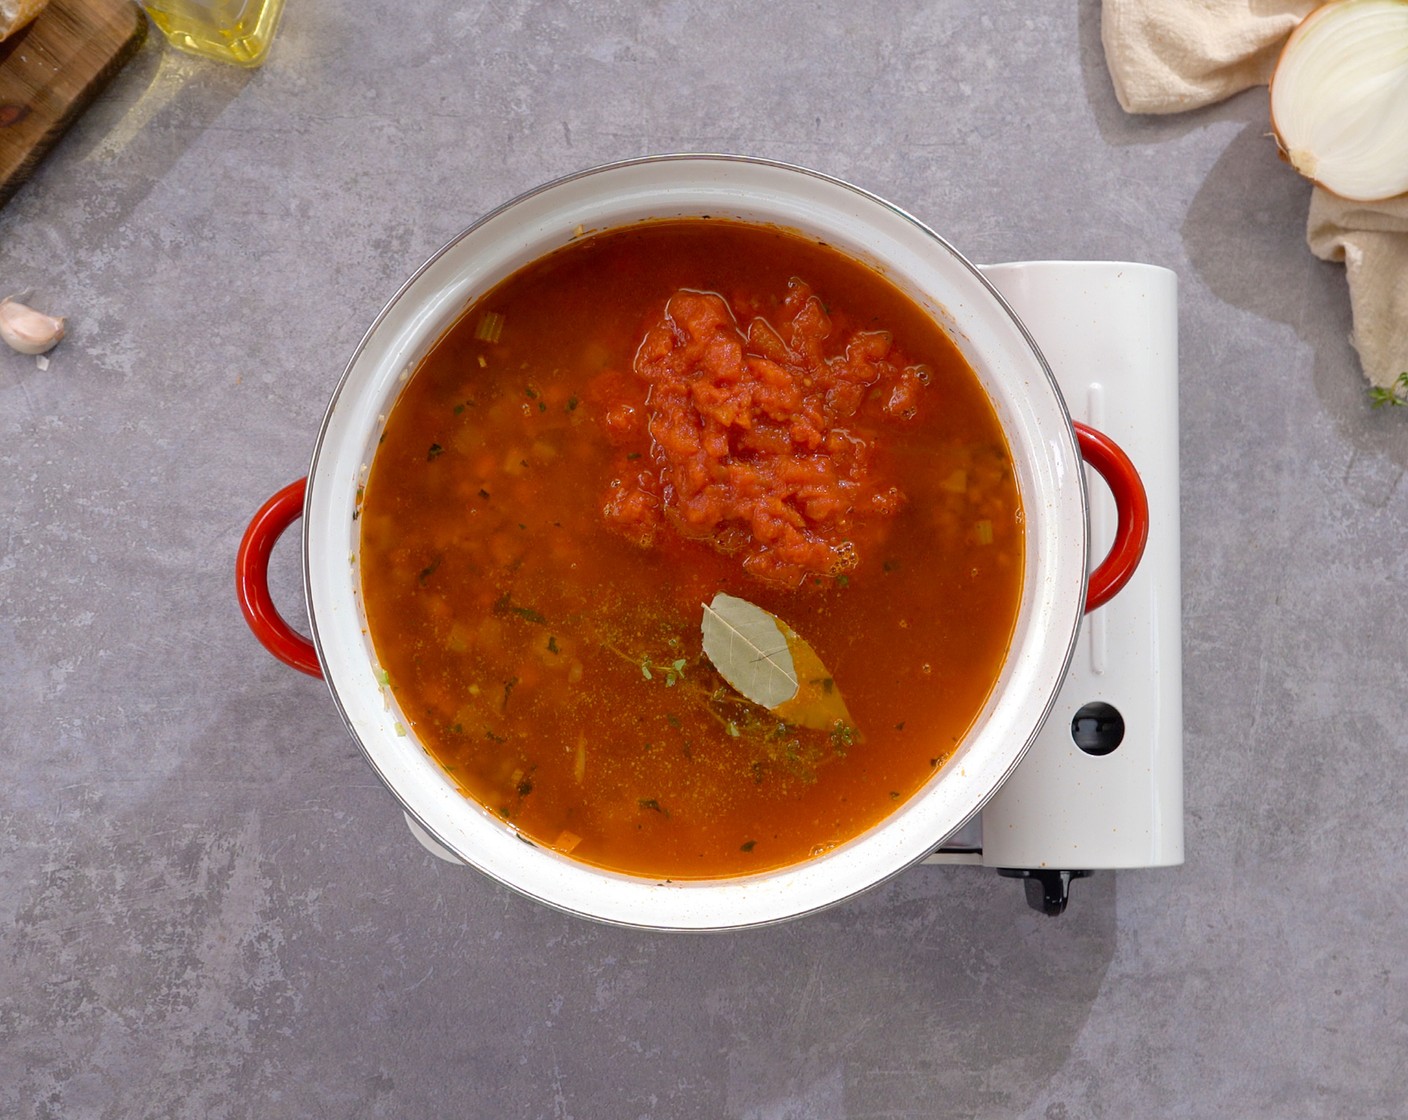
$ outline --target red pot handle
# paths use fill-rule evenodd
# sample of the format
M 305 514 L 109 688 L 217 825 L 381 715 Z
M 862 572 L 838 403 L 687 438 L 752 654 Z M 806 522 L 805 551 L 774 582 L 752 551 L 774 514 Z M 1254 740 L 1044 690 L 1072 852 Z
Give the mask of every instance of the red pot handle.
M 281 489 L 258 510 L 244 533 L 236 559 L 236 592 L 246 621 L 256 637 L 278 660 L 309 675 L 322 678 L 322 672 L 313 643 L 292 628 L 277 611 L 268 587 L 268 565 L 276 540 L 302 515 L 307 479 L 302 478 Z
M 1100 474 L 1112 492 L 1117 508 L 1117 524 L 1114 541 L 1108 555 L 1089 576 L 1085 611 L 1089 613 L 1104 604 L 1122 589 L 1135 572 L 1146 547 L 1149 530 L 1149 510 L 1146 492 L 1139 475 L 1129 457 L 1110 437 L 1079 422 L 1072 422 L 1084 460 Z

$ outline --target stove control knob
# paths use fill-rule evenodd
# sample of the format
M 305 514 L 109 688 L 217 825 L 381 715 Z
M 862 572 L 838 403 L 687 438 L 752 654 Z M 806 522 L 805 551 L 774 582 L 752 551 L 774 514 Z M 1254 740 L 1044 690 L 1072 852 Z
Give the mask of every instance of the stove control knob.
M 1084 705 L 1076 712 L 1071 724 L 1072 737 L 1076 745 L 1087 754 L 1101 756 L 1112 753 L 1123 741 L 1125 730 L 1124 720 L 1118 709 L 1108 703 L 1096 701 Z

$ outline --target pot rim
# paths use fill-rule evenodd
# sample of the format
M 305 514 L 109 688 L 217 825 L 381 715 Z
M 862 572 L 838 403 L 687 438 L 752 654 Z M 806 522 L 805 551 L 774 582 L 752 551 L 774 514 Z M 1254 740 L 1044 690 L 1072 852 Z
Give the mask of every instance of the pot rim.
M 600 164 L 554 178 L 517 195 L 480 216 L 437 249 L 390 297 L 354 349 L 332 394 L 321 423 L 310 460 L 302 530 L 304 590 L 313 644 L 338 714 L 369 764 L 403 809 L 434 840 L 459 858 L 517 893 L 560 910 L 613 925 L 660 930 L 736 929 L 775 924 L 834 906 L 868 890 L 923 860 L 946 836 L 933 836 L 930 844 L 880 873 L 848 884 L 810 905 L 735 921 L 643 920 L 621 912 L 602 913 L 506 876 L 453 841 L 401 787 L 360 732 L 334 677 L 329 641 L 319 623 L 314 555 L 315 517 L 320 465 L 325 455 L 340 402 L 351 390 L 359 363 L 402 302 L 433 268 L 470 236 L 522 205 L 586 179 L 662 164 L 731 164 L 802 176 L 855 196 L 865 206 L 877 206 L 907 224 L 921 240 L 943 250 L 949 260 L 961 266 L 1025 343 L 1024 357 L 1034 359 L 1060 423 L 1052 453 L 1075 464 L 1068 479 L 1078 503 L 1082 525 L 1088 523 L 1088 494 L 1070 415 L 1057 381 L 1035 341 L 1012 307 L 977 266 L 925 222 L 884 198 L 847 181 L 807 167 L 759 157 L 721 153 L 689 152 L 643 156 Z M 1049 663 L 1060 668 L 1040 697 L 1041 702 L 1022 745 L 1011 753 L 997 780 L 989 782 L 948 832 L 957 831 L 977 814 L 1019 763 L 1056 703 L 1059 684 L 1070 668 L 1085 602 L 1088 540 L 1081 535 L 1078 558 L 1071 556 L 1065 566 L 1078 568 L 1081 576 L 1067 605 L 1073 607 L 1063 649 Z M 669 883 L 636 876 L 625 876 L 561 856 L 555 857 L 601 880 L 623 880 L 647 887 L 688 892 L 768 880 L 829 859 L 834 852 L 776 870 L 737 878 Z M 878 825 L 840 847 L 855 846 L 925 796 L 928 785 Z M 991 711 L 1001 678 L 958 749 L 961 753 Z M 474 798 L 455 791 L 472 809 L 489 814 Z M 1023 493 L 1024 507 L 1037 495 Z M 940 774 L 954 763 L 953 756 L 940 769 Z M 1011 443 L 1012 433 L 1004 421 L 1003 429 Z

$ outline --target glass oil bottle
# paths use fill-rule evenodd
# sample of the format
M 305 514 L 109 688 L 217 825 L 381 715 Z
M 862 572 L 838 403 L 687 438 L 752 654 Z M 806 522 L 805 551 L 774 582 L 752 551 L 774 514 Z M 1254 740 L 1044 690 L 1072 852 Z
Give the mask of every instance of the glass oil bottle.
M 252 68 L 258 66 L 264 61 L 276 31 L 284 0 L 144 0 L 144 8 L 174 47 L 208 58 Z

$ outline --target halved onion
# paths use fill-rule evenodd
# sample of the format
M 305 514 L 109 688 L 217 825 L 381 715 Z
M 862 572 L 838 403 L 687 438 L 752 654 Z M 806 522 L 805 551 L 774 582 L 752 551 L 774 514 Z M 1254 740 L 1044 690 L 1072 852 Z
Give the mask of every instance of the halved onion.
M 1283 156 L 1303 175 L 1348 201 L 1375 201 L 1408 192 L 1408 0 L 1332 0 L 1305 18 L 1288 39 L 1271 80 L 1271 123 Z

